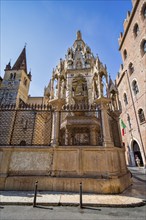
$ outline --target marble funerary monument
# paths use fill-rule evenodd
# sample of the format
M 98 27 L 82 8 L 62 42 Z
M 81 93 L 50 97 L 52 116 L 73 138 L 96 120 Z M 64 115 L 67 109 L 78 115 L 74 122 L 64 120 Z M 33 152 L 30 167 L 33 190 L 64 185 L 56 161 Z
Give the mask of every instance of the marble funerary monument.
M 32 74 L 27 72 L 25 47 L 12 68 L 10 63 L 6 66 L 4 78 L 0 87 L 0 190 L 33 190 L 35 181 L 38 180 L 38 186 L 40 190 L 61 191 L 71 191 L 75 192 L 79 190 L 79 183 L 83 182 L 83 192 L 112 193 L 120 193 L 131 184 L 131 177 L 125 162 L 125 151 L 122 146 L 121 137 L 119 129 L 119 108 L 117 88 L 108 76 L 107 70 L 106 66 L 102 64 L 99 58 L 94 56 L 91 50 L 82 39 L 81 31 L 78 31 L 76 39 L 72 47 L 68 49 L 65 60 L 60 59 L 59 65 L 53 70 L 52 77 L 48 85 L 45 89 L 43 98 L 37 98 L 28 96 L 29 86 Z

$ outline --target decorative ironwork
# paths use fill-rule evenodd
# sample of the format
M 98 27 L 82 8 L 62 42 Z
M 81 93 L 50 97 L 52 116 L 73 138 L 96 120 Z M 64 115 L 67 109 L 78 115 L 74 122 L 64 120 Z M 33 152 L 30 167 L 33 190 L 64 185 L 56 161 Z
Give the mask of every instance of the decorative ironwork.
M 102 145 L 103 143 L 102 131 L 101 122 L 101 115 L 100 110 L 98 105 L 97 105 L 96 105 L 74 104 L 76 105 L 64 105 L 61 111 L 60 112 L 60 145 L 67 145 L 74 146 L 78 145 L 83 146 L 89 146 L 87 145 L 93 146 Z
M 40 146 L 49 146 L 51 142 L 52 126 L 52 116 L 53 108 L 50 107 L 52 106 L 40 105 L 31 105 L 19 106 L 17 109 L 16 106 L 10 105 L 6 105 L 8 106 L 0 106 L 0 143 L 1 146 L 7 146 L 11 145 L 18 146 L 33 146 L 31 145 Z
M 17 106 L 17 109 L 15 105 L 0 105 L 0 122 L 1 120 L 0 129 L 0 145 L 3 146 L 47 146 L 51 145 L 52 132 L 53 128 L 53 119 L 54 113 L 58 111 L 50 105 L 36 105 L 25 104 Z M 101 112 L 98 105 L 88 105 L 77 104 L 73 105 L 64 105 L 59 114 L 59 120 L 58 124 L 59 134 L 59 145 L 67 145 L 74 146 L 78 145 L 83 146 L 89 145 L 94 146 L 102 146 L 103 142 Z

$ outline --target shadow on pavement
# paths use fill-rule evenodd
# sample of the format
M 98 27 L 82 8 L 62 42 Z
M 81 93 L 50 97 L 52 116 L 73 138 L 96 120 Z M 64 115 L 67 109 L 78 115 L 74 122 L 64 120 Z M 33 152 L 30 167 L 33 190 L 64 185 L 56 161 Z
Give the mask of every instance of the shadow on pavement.
M 47 209 L 52 210 L 54 209 L 47 206 L 44 206 L 36 205 L 34 208 Z
M 93 210 L 101 211 L 101 209 L 93 207 L 83 206 L 82 209 L 86 209 Z
M 4 209 L 4 207 L 0 206 L 0 209 Z
M 27 192 L 23 191 L 18 192 L 20 191 L 0 191 L 0 194 L 4 196 L 8 196 L 12 197 L 10 196 L 24 197 L 31 197 L 29 198 L 34 197 L 34 191 L 25 191 Z M 38 194 L 37 197 L 41 197 L 43 196 Z

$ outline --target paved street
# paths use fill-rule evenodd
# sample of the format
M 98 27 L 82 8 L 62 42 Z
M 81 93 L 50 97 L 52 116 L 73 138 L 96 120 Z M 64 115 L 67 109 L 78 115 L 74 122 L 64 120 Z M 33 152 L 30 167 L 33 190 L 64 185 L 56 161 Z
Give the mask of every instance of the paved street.
M 91 200 L 95 203 L 91 205 L 88 201 L 88 205 L 84 206 L 81 210 L 78 205 L 78 200 L 77 195 L 72 195 L 72 205 L 74 200 L 75 207 L 68 203 L 68 206 L 53 206 L 49 205 L 45 206 L 41 204 L 37 205 L 37 207 L 33 208 L 32 205 L 28 205 L 18 206 L 15 204 L 16 198 L 11 192 L 5 192 L 11 194 L 11 200 L 10 205 L 3 205 L 1 202 L 0 211 L 0 220 L 15 220 L 24 219 L 28 220 L 39 219 L 39 220 L 44 219 L 61 219 L 59 220 L 66 219 L 96 219 L 103 220 L 101 219 L 107 220 L 111 219 L 128 220 L 144 220 L 146 217 L 146 205 L 144 205 L 146 200 L 146 174 L 145 176 L 146 169 L 141 168 L 132 167 L 134 168 L 128 168 L 131 170 L 133 177 L 133 185 L 126 190 L 120 195 L 98 195 L 98 199 L 103 199 L 101 202 L 105 201 L 110 207 L 100 207 L 100 204 L 95 202 L 99 200 L 93 200 L 91 195 L 86 195 L 91 197 L 90 201 Z M 141 206 L 137 203 L 132 203 L 134 199 L 138 199 L 145 202 Z M 119 207 L 115 207 L 113 201 L 117 201 L 121 202 L 121 208 L 119 202 Z M 4 190 L 1 198 L 10 201 L 8 195 L 4 196 Z M 29 198 L 30 198 L 32 202 L 33 194 L 29 194 Z M 68 200 L 68 194 L 64 195 L 64 199 Z M 124 207 L 123 201 L 130 203 Z M 119 197 L 128 199 L 119 201 Z M 55 195 L 57 200 L 57 194 L 53 194 Z M 19 200 L 24 198 L 19 197 Z M 15 195 L 19 193 L 15 192 Z M 13 203 L 12 201 L 13 198 Z
M 87 207 L 84 209 L 79 209 L 79 207 L 56 207 L 40 206 L 36 208 L 32 208 L 32 206 L 3 206 L 3 209 L 1 206 L 1 220 L 34 220 L 32 219 L 39 220 L 58 220 L 56 219 L 65 220 L 80 220 L 78 219 L 90 220 L 94 219 L 99 220 L 130 220 L 144 220 L 146 216 L 145 212 L 146 210 L 146 206 L 131 208 L 109 208 L 91 207 Z
M 134 196 L 136 198 L 140 198 L 144 200 L 146 200 L 146 169 L 135 167 L 129 167 L 130 172 L 131 171 L 133 178 L 133 185 L 123 192 L 122 195 L 130 196 Z

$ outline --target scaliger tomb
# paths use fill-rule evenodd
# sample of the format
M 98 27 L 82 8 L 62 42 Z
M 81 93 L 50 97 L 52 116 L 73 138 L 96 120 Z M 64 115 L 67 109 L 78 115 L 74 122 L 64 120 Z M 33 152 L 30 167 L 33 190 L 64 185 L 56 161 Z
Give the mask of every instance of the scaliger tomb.
M 81 32 L 78 30 L 76 39 L 72 47 L 68 49 L 65 59 L 60 59 L 59 63 L 53 71 L 51 80 L 48 85 L 44 90 L 44 97 L 32 97 L 28 95 L 31 78 L 31 72 L 27 73 L 26 52 L 25 46 L 13 67 L 10 62 L 6 65 L 4 77 L 2 80 L 0 88 L 0 190 L 33 190 L 35 182 L 37 179 L 39 190 L 78 192 L 80 182 L 82 182 L 83 188 L 83 192 L 106 193 L 110 194 L 115 193 L 119 193 L 126 189 L 131 183 L 131 176 L 126 166 L 125 157 L 125 150 L 122 146 L 121 135 L 119 124 L 119 105 L 118 92 L 116 86 L 108 75 L 106 65 L 103 65 L 98 56 L 94 56 L 89 46 L 86 45 L 82 38 Z

